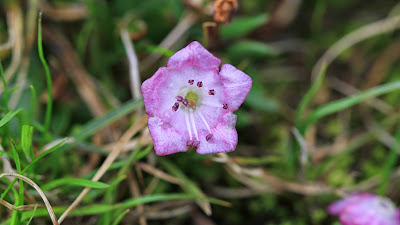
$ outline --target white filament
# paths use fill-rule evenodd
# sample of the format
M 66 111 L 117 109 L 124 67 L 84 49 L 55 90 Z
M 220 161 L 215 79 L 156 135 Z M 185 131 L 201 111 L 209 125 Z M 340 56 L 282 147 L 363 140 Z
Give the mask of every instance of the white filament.
M 189 113 L 192 126 L 197 140 L 198 142 L 199 140 L 198 134 L 194 119 L 193 110 L 194 109 L 189 109 Z
M 209 125 L 203 115 L 199 110 L 198 113 L 202 121 L 208 130 L 210 134 L 212 133 Z
M 192 140 L 192 134 L 190 125 L 188 115 L 189 114 L 185 113 L 184 112 L 186 125 L 189 133 L 190 140 Z

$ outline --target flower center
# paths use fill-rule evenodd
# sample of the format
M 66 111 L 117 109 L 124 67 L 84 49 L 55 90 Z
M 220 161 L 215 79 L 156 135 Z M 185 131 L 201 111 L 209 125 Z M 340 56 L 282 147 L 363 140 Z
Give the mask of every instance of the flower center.
M 185 99 L 187 99 L 189 103 L 189 107 L 195 107 L 197 103 L 198 97 L 199 96 L 195 93 L 191 91 L 190 92 L 189 91 L 185 97 Z

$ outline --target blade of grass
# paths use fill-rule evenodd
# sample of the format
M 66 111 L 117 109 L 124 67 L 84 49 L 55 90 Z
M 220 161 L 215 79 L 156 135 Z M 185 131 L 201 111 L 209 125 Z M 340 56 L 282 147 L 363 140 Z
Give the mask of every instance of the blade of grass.
M 2 173 L 1 175 L 0 173 L 0 178 L 5 177 L 12 177 L 20 179 L 24 181 L 36 190 L 42 199 L 45 204 L 49 215 L 54 225 L 58 225 L 57 219 L 55 214 L 53 210 L 51 205 L 46 196 L 39 186 L 33 181 L 25 176 L 19 174 L 11 173 Z
M 313 123 L 322 118 L 326 116 L 345 109 L 355 105 L 370 98 L 376 97 L 380 95 L 384 94 L 400 89 L 400 81 L 396 81 L 390 83 L 384 84 L 370 89 L 355 95 L 342 99 L 337 100 L 324 105 L 315 110 L 299 127 L 299 131 L 304 134 L 308 127 Z
M 31 222 L 35 214 L 37 208 L 37 204 L 33 210 L 32 215 L 29 219 L 26 225 L 29 225 Z
M 4 98 L 6 113 L 9 111 L 8 102 L 8 91 L 6 82 L 4 73 L 1 61 L 0 62 L 0 73 L 4 89 Z
M 94 181 L 98 181 L 106 172 L 110 166 L 117 158 L 122 150 L 124 145 L 137 133 L 147 125 L 148 116 L 144 115 L 129 128 L 121 137 L 111 152 L 107 157 L 95 175 L 92 179 Z M 91 189 L 87 186 L 79 195 L 74 201 L 60 217 L 58 223 L 62 223 L 62 222 L 70 213 L 73 209 L 77 207 L 84 197 Z
M 17 225 L 19 224 L 18 221 L 18 212 L 17 210 L 13 210 L 11 217 L 11 223 L 9 224 L 13 225 Z M 14 192 L 15 204 L 13 205 L 18 206 L 19 200 L 19 194 Z
M 52 82 L 49 68 L 46 61 L 44 57 L 42 43 L 42 31 L 41 24 L 42 16 L 42 12 L 39 12 L 38 23 L 38 51 L 39 57 L 42 63 L 43 67 L 45 71 L 47 88 L 48 99 L 47 103 L 44 126 L 45 129 L 43 134 L 42 143 L 46 140 L 48 131 L 50 126 L 51 119 L 52 105 L 53 98 L 52 93 Z
M 97 204 L 81 207 L 71 212 L 70 216 L 75 216 L 96 215 L 101 214 L 115 210 L 122 210 L 134 207 L 140 204 L 150 203 L 155 202 L 177 200 L 183 199 L 192 200 L 198 200 L 199 198 L 193 195 L 178 193 L 170 193 L 168 194 L 157 194 L 138 197 L 140 198 L 130 199 L 118 204 L 113 205 Z M 230 205 L 229 203 L 224 201 L 212 198 L 202 198 L 199 200 L 206 200 L 214 204 L 229 207 Z M 39 217 L 48 216 L 48 212 L 45 208 L 40 208 L 36 210 L 35 217 Z M 32 215 L 32 210 L 24 211 L 22 215 L 22 221 L 27 219 Z M 53 209 L 56 214 L 59 214 L 65 211 L 68 207 L 54 207 Z
M 323 63 L 319 74 L 318 75 L 314 83 L 313 83 L 311 88 L 310 88 L 302 99 L 296 111 L 296 124 L 300 124 L 304 115 L 303 115 L 306 108 L 309 104 L 319 89 L 322 85 L 325 77 L 326 71 L 326 67 L 327 69 L 326 63 Z
M 131 211 L 128 209 L 127 209 L 121 213 L 115 218 L 113 223 L 111 224 L 114 225 L 118 225 L 127 213 Z
M 38 161 L 47 155 L 51 153 L 60 147 L 66 142 L 67 138 L 65 138 L 65 139 L 61 141 L 57 144 L 52 147 L 37 157 L 27 166 L 22 170 L 22 174 L 23 174 L 28 171 L 29 171 L 31 167 L 35 165 Z
M 65 141 L 66 140 L 62 141 L 53 147 L 46 151 L 42 154 L 34 159 L 31 163 L 22 170 L 21 174 L 24 174 L 26 172 L 42 158 L 55 150 L 62 145 Z M 14 180 L 6 189 L 2 194 L 0 198 L 0 199 L 4 199 L 4 198 L 8 192 L 13 186 L 15 183 L 17 179 L 14 179 Z
M 163 165 L 163 166 L 166 170 L 174 176 L 184 181 L 181 186 L 184 191 L 189 194 L 196 196 L 200 199 L 205 197 L 205 195 L 197 186 L 194 182 L 187 178 L 185 174 L 178 168 L 174 165 L 168 161 L 164 159 L 158 161 Z M 202 210 L 208 215 L 211 215 L 211 208 L 209 202 L 205 201 L 197 201 L 197 203 Z
M 33 150 L 31 146 L 32 146 L 33 131 L 33 127 L 28 125 L 24 125 L 22 126 L 21 139 L 21 146 L 24 153 L 28 161 L 31 161 L 34 156 Z
M 385 161 L 384 167 L 383 168 L 381 182 L 378 190 L 378 194 L 381 195 L 385 195 L 388 185 L 390 181 L 390 176 L 396 164 L 396 162 L 398 158 L 400 143 L 400 127 L 399 127 L 396 132 L 395 137 L 395 142 L 390 150 L 390 152 Z
M 31 85 L 30 86 L 31 98 L 29 111 L 28 116 L 28 118 L 33 118 L 34 116 L 34 110 L 36 103 L 36 92 L 35 88 Z
M 98 189 L 102 189 L 110 187 L 110 185 L 100 182 L 96 181 L 92 181 L 83 179 L 75 178 L 62 178 L 60 179 L 54 180 L 48 183 L 42 187 L 42 190 L 49 191 L 57 187 L 62 186 L 72 186 L 89 187 Z
M 84 125 L 80 131 L 76 134 L 72 135 L 76 140 L 81 141 L 85 139 L 104 127 L 116 120 L 124 116 L 133 111 L 142 104 L 142 99 L 137 99 L 139 100 L 132 100 L 127 102 L 121 106 L 109 112 L 105 115 L 99 118 L 97 118 L 91 121 Z
M 6 124 L 15 116 L 19 113 L 23 111 L 23 110 L 21 107 L 20 109 L 12 111 L 9 111 L 0 121 L 0 127 L 4 126 Z
M 11 138 L 8 139 L 10 139 L 13 155 L 13 159 L 15 163 L 17 171 L 17 173 L 21 174 L 21 165 L 19 156 L 17 150 L 15 143 Z
M 10 140 L 12 148 L 13 156 L 17 171 L 18 174 L 21 174 L 21 164 L 18 152 L 17 153 L 17 148 L 14 141 L 10 138 Z M 22 180 L 19 180 L 19 191 L 17 199 L 16 197 L 16 202 L 15 206 L 18 206 L 23 205 L 24 199 L 24 193 L 23 184 Z M 20 214 L 21 214 L 18 210 L 14 210 L 12 213 L 12 225 L 14 224 L 16 225 L 20 224 L 19 222 Z

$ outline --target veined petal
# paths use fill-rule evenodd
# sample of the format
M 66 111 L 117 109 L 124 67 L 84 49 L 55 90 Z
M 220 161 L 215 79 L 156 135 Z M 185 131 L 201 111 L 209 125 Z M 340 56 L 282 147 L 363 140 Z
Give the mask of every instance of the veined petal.
M 208 51 L 197 41 L 193 41 L 189 45 L 177 52 L 168 60 L 167 67 L 171 67 L 178 68 L 188 65 L 193 65 L 203 69 L 212 68 L 218 68 L 221 62 L 221 60 L 213 55 Z
M 328 209 L 329 213 L 335 215 L 340 213 L 350 204 L 356 203 L 365 199 L 372 198 L 374 197 L 374 195 L 367 193 L 357 193 L 335 202 L 330 205 L 329 205 Z
M 169 124 L 165 123 L 160 119 L 156 117 L 149 117 L 148 122 L 148 127 L 152 138 L 154 143 L 154 147 L 156 154 L 160 156 L 167 155 L 179 152 L 185 152 L 189 149 L 186 145 L 186 140 L 185 135 L 178 132 L 173 128 Z
M 155 111 L 158 107 L 160 103 L 160 97 L 158 94 L 158 90 L 167 77 L 166 74 L 166 68 L 164 67 L 160 67 L 153 76 L 143 82 L 141 86 L 141 90 L 145 107 L 146 112 L 149 116 L 153 115 Z
M 142 91 L 146 112 L 150 116 L 148 126 L 154 142 L 155 151 L 157 155 L 166 155 L 178 152 L 186 152 L 190 146 L 197 149 L 197 153 L 204 154 L 235 151 L 238 140 L 238 136 L 235 129 L 236 117 L 232 112 L 238 109 L 247 95 L 252 85 L 251 78 L 231 65 L 224 65 L 220 73 L 218 68 L 222 60 L 215 57 L 197 42 L 193 42 L 186 47 L 172 56 L 169 60 L 166 67 L 161 68 L 150 78 L 142 84 Z
M 238 141 L 238 137 L 237 132 L 235 128 L 236 120 L 236 115 L 232 113 L 224 115 L 223 121 L 214 128 L 212 128 L 212 137 L 209 141 L 203 140 L 200 142 L 200 146 L 197 149 L 197 153 L 200 154 L 224 153 L 234 151 L 237 145 Z M 202 137 L 205 137 L 204 133 Z
M 398 209 L 396 209 L 395 205 L 388 199 L 384 197 L 371 194 L 367 193 L 361 193 L 355 194 L 349 196 L 330 205 L 328 209 L 330 213 L 335 215 L 339 215 L 339 219 L 342 225 L 400 225 L 400 218 Z
M 236 111 L 244 101 L 248 94 L 252 86 L 252 79 L 248 75 L 229 64 L 224 64 L 221 68 L 220 74 L 222 82 L 225 87 L 225 93 L 228 98 L 228 105 L 230 110 Z

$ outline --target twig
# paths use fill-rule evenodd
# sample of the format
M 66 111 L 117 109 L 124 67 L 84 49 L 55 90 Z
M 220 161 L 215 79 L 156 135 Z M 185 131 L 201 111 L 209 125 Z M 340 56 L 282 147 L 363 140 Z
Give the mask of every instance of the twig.
M 127 56 L 129 61 L 130 75 L 130 86 L 133 98 L 137 99 L 141 98 L 140 84 L 141 84 L 139 72 L 139 68 L 137 56 L 136 56 L 133 44 L 131 40 L 128 32 L 126 28 L 122 28 L 120 32 L 121 37 Z M 138 108 L 138 112 L 141 116 L 143 113 L 143 111 L 141 107 Z
M 97 181 L 101 178 L 118 156 L 126 143 L 138 132 L 147 124 L 148 115 L 144 115 L 133 125 L 126 131 L 115 146 L 113 150 L 108 156 L 92 179 L 92 181 Z M 77 207 L 84 197 L 91 189 L 92 188 L 86 187 L 74 201 L 60 217 L 58 221 L 61 224 L 66 217 L 68 216 L 71 211 Z
M 14 109 L 17 105 L 27 84 L 27 78 L 28 70 L 30 63 L 31 50 L 36 36 L 36 28 L 38 5 L 38 0 L 30 0 L 29 3 L 29 10 L 25 19 L 26 27 L 25 47 L 23 56 L 22 57 L 21 69 L 20 69 L 16 79 L 17 83 L 15 86 L 21 87 L 14 92 L 10 99 L 10 108 Z
M 137 164 L 140 168 L 148 173 L 152 174 L 154 176 L 166 181 L 174 184 L 181 185 L 183 182 L 179 179 L 164 172 L 156 168 L 155 168 L 148 164 L 142 162 L 138 162 Z
M 129 186 L 131 193 L 134 198 L 139 198 L 141 194 L 140 195 L 140 190 L 135 178 L 130 170 L 127 175 L 127 179 L 129 184 Z M 144 207 L 143 204 L 138 204 L 137 207 L 137 213 L 141 215 L 139 218 L 139 223 L 142 225 L 147 225 L 146 217 L 143 215 L 144 211 Z
M 19 206 L 17 207 L 10 203 L 2 199 L 0 199 L 0 204 L 1 204 L 6 207 L 12 210 L 20 210 L 22 211 L 27 210 L 31 210 L 38 207 L 38 205 L 37 204 L 33 205 L 25 205 Z
M 10 65 L 5 72 L 5 79 L 7 84 L 11 79 L 17 70 L 21 62 L 22 57 L 23 53 L 23 24 L 21 8 L 18 4 L 14 2 L 15 3 L 11 3 L 7 11 L 7 17 L 9 29 L 9 33 L 14 41 L 12 56 Z M 4 91 L 3 90 L 3 86 L 0 86 L 0 92 Z
M 11 16 L 13 14 L 8 13 L 7 16 L 8 34 L 8 39 L 6 43 L 0 44 L 0 53 L 3 52 L 7 51 L 13 47 L 15 43 L 15 36 L 13 30 L 12 31 L 13 26 Z
M 364 40 L 380 34 L 386 33 L 394 30 L 400 27 L 400 16 L 394 16 L 386 19 L 381 20 L 365 25 L 350 33 L 345 36 L 329 48 L 324 54 L 318 61 L 314 67 L 312 71 L 312 79 L 315 80 L 317 76 L 320 72 L 322 68 L 322 64 L 325 63 L 327 67 L 334 59 L 344 51 L 355 44 Z
M 38 185 L 30 179 L 22 175 L 13 173 L 2 173 L 1 175 L 0 173 L 0 178 L 5 177 L 13 177 L 18 178 L 24 181 L 34 188 L 39 194 L 44 202 L 48 211 L 53 224 L 56 225 L 58 225 L 57 219 L 55 214 L 50 203 L 45 195 Z
M 309 149 L 305 139 L 301 135 L 297 128 L 293 127 L 292 130 L 291 130 L 295 137 L 298 142 L 299 142 L 301 151 L 300 160 L 301 165 L 304 167 L 308 162 Z
M 168 210 L 153 212 L 150 211 L 150 212 L 145 213 L 146 217 L 153 220 L 163 220 L 171 218 L 175 218 L 182 215 L 187 214 L 189 211 L 193 209 L 193 206 L 191 205 L 184 205 L 180 207 Z

